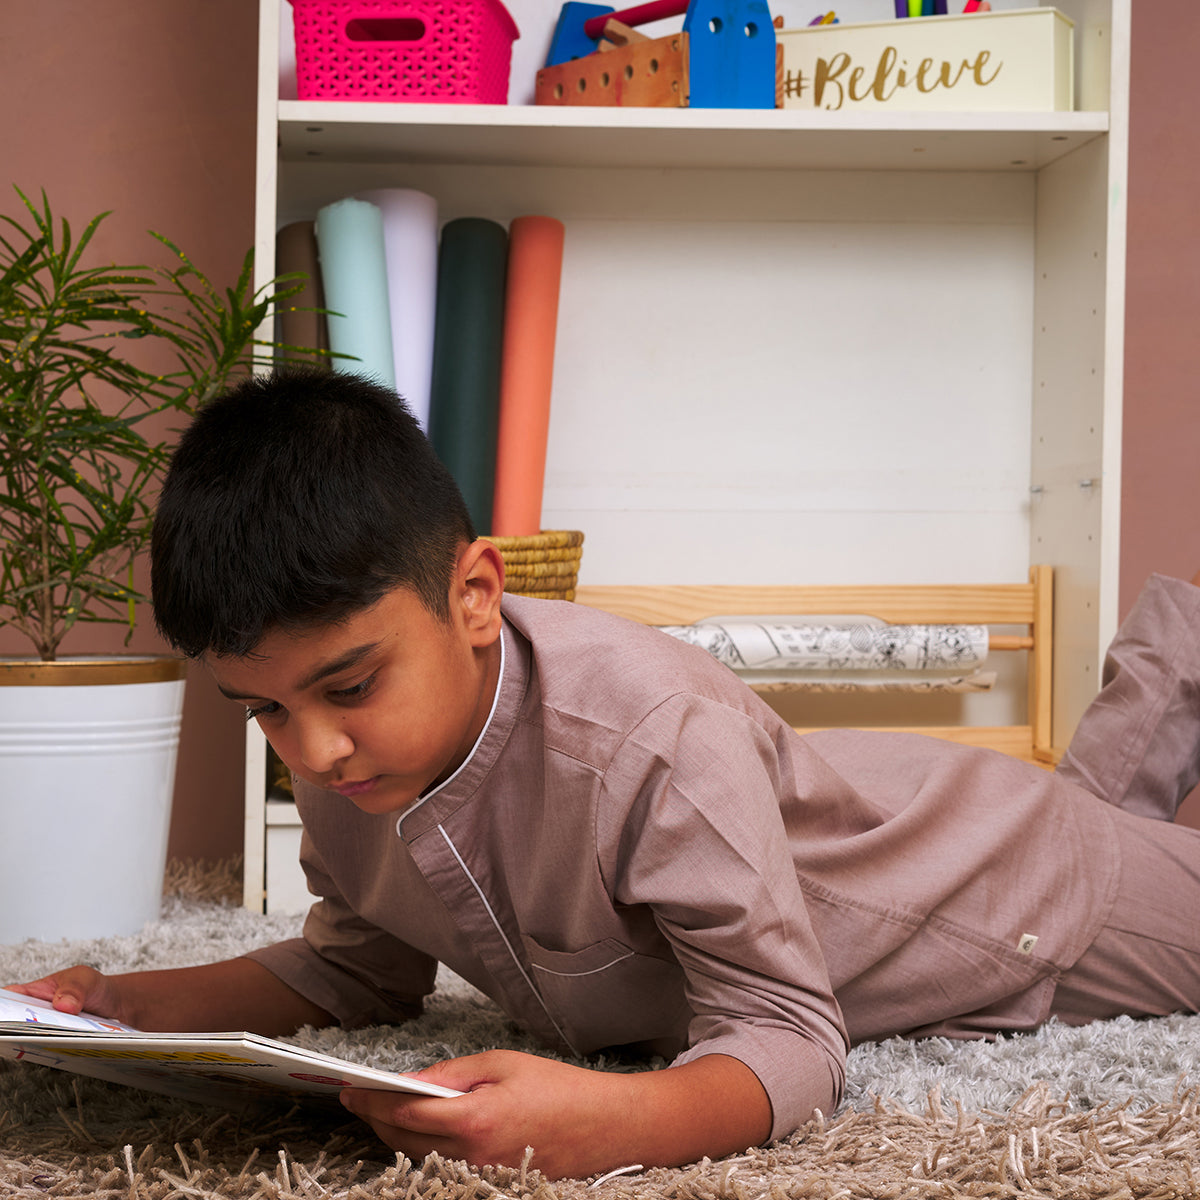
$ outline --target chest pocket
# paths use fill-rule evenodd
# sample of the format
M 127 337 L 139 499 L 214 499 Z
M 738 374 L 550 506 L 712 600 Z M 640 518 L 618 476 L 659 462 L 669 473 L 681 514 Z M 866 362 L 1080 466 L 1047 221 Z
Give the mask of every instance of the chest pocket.
M 609 1047 L 647 1042 L 655 1044 L 656 1052 L 671 1055 L 686 1046 L 688 1024 L 693 1014 L 686 1000 L 683 973 L 676 962 L 639 954 L 617 939 L 606 939 L 575 951 L 550 950 L 528 934 L 521 935 L 535 986 L 572 1044 L 580 1053 L 589 1053 Z

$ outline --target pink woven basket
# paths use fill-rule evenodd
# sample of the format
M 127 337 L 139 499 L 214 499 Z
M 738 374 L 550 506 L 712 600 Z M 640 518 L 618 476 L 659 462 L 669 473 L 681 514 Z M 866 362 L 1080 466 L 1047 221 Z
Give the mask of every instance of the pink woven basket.
M 507 103 L 512 43 L 520 33 L 501 0 L 291 0 L 294 11 L 298 99 Z

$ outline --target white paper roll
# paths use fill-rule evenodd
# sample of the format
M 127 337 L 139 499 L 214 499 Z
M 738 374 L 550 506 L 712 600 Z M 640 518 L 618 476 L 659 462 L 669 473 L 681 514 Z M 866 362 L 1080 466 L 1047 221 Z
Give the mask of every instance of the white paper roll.
M 437 286 L 438 230 L 438 208 L 434 198 L 412 188 L 373 189 L 359 194 L 359 199 L 375 204 L 382 213 L 396 390 L 406 401 L 423 428 L 428 432 Z

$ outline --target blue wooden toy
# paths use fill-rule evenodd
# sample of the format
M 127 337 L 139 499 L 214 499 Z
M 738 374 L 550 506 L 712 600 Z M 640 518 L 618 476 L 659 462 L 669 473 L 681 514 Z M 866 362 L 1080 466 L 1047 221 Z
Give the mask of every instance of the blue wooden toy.
M 621 88 L 566 86 L 571 70 L 555 70 L 597 52 L 609 20 L 631 27 L 683 13 L 686 51 L 686 96 L 679 101 L 691 107 L 720 108 L 775 108 L 775 84 L 776 58 L 774 29 L 766 0 L 656 0 L 619 11 L 605 5 L 569 0 L 561 8 L 544 70 L 539 72 L 537 95 L 538 103 L 621 104 L 623 99 Z M 645 61 L 654 43 L 633 42 L 625 48 L 629 60 Z M 671 103 L 651 100 L 646 103 Z

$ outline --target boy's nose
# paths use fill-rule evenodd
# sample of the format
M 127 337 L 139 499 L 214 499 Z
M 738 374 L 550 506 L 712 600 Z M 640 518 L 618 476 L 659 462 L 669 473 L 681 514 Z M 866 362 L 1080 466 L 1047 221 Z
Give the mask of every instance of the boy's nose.
M 304 727 L 301 731 L 298 746 L 299 755 L 304 766 L 313 774 L 326 774 L 333 770 L 334 766 L 353 752 L 354 742 L 339 722 L 314 722 Z

